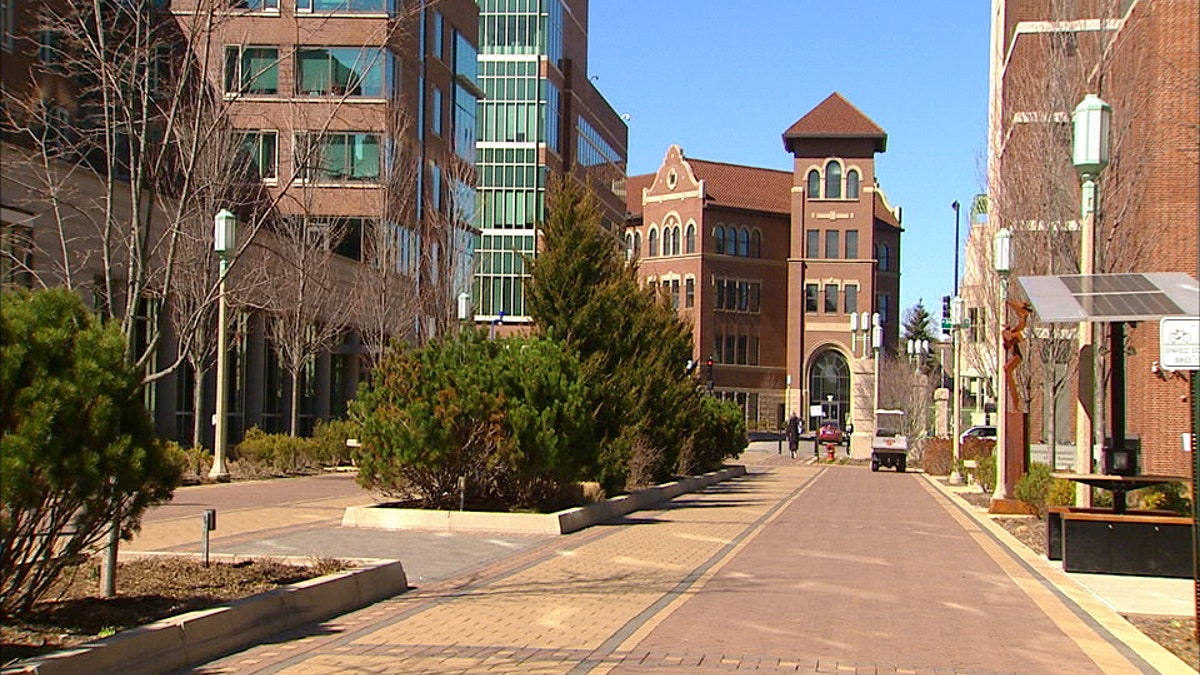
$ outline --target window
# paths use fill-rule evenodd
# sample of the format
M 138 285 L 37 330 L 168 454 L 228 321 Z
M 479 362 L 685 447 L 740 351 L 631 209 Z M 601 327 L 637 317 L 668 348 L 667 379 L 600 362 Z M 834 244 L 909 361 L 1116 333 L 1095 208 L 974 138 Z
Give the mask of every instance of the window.
M 852 314 L 857 312 L 857 295 L 858 287 L 854 285 L 848 285 L 844 287 L 844 314 Z
M 760 310 L 761 304 L 761 283 L 757 282 L 751 282 L 749 289 L 749 311 L 757 314 Z
M 725 232 L 722 226 L 718 225 L 713 229 L 714 243 L 714 252 L 718 254 L 723 254 L 724 250 Z
M 384 85 L 387 77 L 387 66 L 386 51 L 378 48 L 300 47 L 297 53 L 297 92 L 301 94 L 316 95 L 356 96 L 379 98 L 385 95 Z
M 881 243 L 877 245 L 876 256 L 879 271 L 888 271 L 890 264 L 890 251 L 888 245 L 885 243 Z
M 737 246 L 736 255 L 743 257 L 749 257 L 749 231 L 745 228 L 738 230 L 737 239 Z
M 242 137 L 242 150 L 245 154 L 247 162 L 248 180 L 263 180 L 268 181 L 277 179 L 277 132 L 272 131 L 245 132 Z
M 386 13 L 391 10 L 397 0 L 296 0 L 296 8 L 298 12 L 359 12 Z
M 231 4 L 232 7 L 257 11 L 269 10 L 278 11 L 279 7 L 279 0 L 234 0 Z
M 14 44 L 14 37 L 15 15 L 14 10 L 17 0 L 0 0 L 0 48 L 6 51 L 12 51 Z
M 818 199 L 820 196 L 820 174 L 815 168 L 809 171 L 807 178 L 807 197 L 811 199 Z
M 626 260 L 629 261 L 633 259 L 634 255 L 634 246 L 632 233 L 626 233 L 625 238 L 625 250 Z
M 232 93 L 267 95 L 278 94 L 278 49 L 274 47 L 252 47 L 237 45 L 226 46 L 225 59 L 225 92 Z
M 736 363 L 742 365 L 747 364 L 747 355 L 748 339 L 746 335 L 737 336 L 736 345 Z
M 296 162 L 301 180 L 317 182 L 377 182 L 380 176 L 380 160 L 379 137 L 372 133 L 349 133 L 309 134 L 297 134 Z
M 835 284 L 826 284 L 824 288 L 824 313 L 836 313 L 838 310 L 838 286 Z
M 814 313 L 818 311 L 818 298 L 819 288 L 817 284 L 807 284 L 805 287 L 805 311 Z
M 4 223 L 0 228 L 0 285 L 17 285 L 28 288 L 33 287 L 33 229 L 26 225 Z
M 441 136 L 443 132 L 443 98 L 442 91 L 434 85 L 431 99 L 432 103 L 432 131 L 434 135 Z
M 825 233 L 825 257 L 831 259 L 835 259 L 839 257 L 840 251 L 839 230 L 827 230 Z
M 640 257 L 641 255 L 642 247 L 641 232 L 634 232 L 634 257 Z
M 432 28 L 429 39 L 428 52 L 433 55 L 439 58 L 443 58 L 443 28 L 444 24 L 442 14 L 435 10 L 432 13 Z
M 649 249 L 648 254 L 649 257 L 654 257 L 658 256 L 659 246 L 657 230 L 651 229 L 648 235 L 648 245 Z
M 694 223 L 688 223 L 685 236 L 685 251 L 687 254 L 691 254 L 695 253 L 696 235 L 696 229 Z
M 680 284 L 678 279 L 672 279 L 670 282 L 670 295 L 672 303 L 672 307 L 674 310 L 678 310 L 680 306 Z
M 971 342 L 980 342 L 987 339 L 987 332 L 985 322 L 986 313 L 977 307 L 972 307 L 968 309 L 968 340 Z
M 827 199 L 837 199 L 841 198 L 841 190 L 842 168 L 839 162 L 835 161 L 830 161 L 826 167 L 825 184 L 825 193 L 824 197 Z
M 307 242 L 312 246 L 331 251 L 337 255 L 354 260 L 362 260 L 362 248 L 363 234 L 373 221 L 360 218 L 322 217 L 311 217 L 305 219 L 304 230 Z
M 687 278 L 685 281 L 685 308 L 693 308 L 695 300 L 695 278 Z
M 859 185 L 859 174 L 857 170 L 852 169 L 847 172 L 846 185 L 846 197 L 849 199 L 858 199 L 860 190 Z
M 39 30 L 37 34 L 38 45 L 37 56 L 39 62 L 52 72 L 64 73 L 62 38 L 61 32 L 50 30 Z
M 805 257 L 810 258 L 817 258 L 819 254 L 819 246 L 820 234 L 819 230 L 806 230 L 806 242 Z
M 876 308 L 880 318 L 880 323 L 884 324 L 888 323 L 889 313 L 889 295 L 882 294 L 877 296 L 877 306 Z
M 761 251 L 762 235 L 760 230 L 756 229 L 751 232 L 750 241 L 750 248 L 749 253 L 750 257 L 757 258 L 761 257 Z
M 858 230 L 846 230 L 845 247 L 845 258 L 852 260 L 858 258 Z

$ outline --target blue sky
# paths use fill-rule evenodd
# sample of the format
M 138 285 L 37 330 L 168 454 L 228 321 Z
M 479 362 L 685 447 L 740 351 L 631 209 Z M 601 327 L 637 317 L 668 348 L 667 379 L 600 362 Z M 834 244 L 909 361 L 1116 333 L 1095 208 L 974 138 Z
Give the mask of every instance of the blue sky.
M 629 115 L 629 174 L 654 172 L 670 144 L 679 144 L 689 157 L 791 171 L 790 156 L 783 151 L 781 132 L 836 90 L 888 132 L 888 151 L 877 156 L 877 178 L 892 204 L 903 207 L 901 306 L 905 310 L 922 298 L 930 312 L 940 316 L 940 298 L 953 290 L 955 223 L 951 202 L 962 202 L 960 249 L 967 236 L 967 212 L 973 195 L 985 191 L 989 3 L 976 0 L 864 0 L 840 3 L 818 3 L 807 0 L 685 0 L 591 0 L 589 74 L 617 112 Z

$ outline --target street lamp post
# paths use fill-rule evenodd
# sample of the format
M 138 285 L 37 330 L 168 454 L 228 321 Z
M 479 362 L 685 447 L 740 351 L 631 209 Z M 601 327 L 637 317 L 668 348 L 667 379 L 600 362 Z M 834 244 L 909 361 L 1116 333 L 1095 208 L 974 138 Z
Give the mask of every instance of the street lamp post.
M 996 447 L 995 452 L 997 477 L 992 499 L 995 501 L 1009 498 L 1007 491 L 1007 422 L 1008 392 L 1005 367 L 1006 353 L 1003 342 L 1003 333 L 1007 312 L 1007 285 L 1011 268 L 1011 231 L 1002 227 L 994 236 L 994 267 L 999 277 L 1000 283 L 999 295 L 1000 303 L 997 318 L 997 414 L 998 418 Z
M 218 342 L 216 356 L 216 397 L 214 421 L 215 432 L 213 465 L 209 473 L 209 478 L 220 481 L 228 480 L 229 476 L 226 464 L 227 452 L 227 364 L 226 360 L 227 344 L 227 311 L 226 282 L 229 255 L 234 252 L 236 245 L 236 216 L 225 208 L 215 215 L 214 226 L 214 250 L 219 258 L 218 325 Z
M 1081 178 L 1080 275 L 1095 274 L 1095 225 L 1097 194 L 1096 180 L 1109 162 L 1109 144 L 1108 137 L 1112 107 L 1094 94 L 1087 94 L 1073 112 L 1073 163 Z M 1078 371 L 1087 377 L 1079 377 L 1076 423 L 1076 454 L 1075 469 L 1077 473 L 1091 473 L 1095 437 L 1093 426 L 1102 406 L 1103 395 L 1098 383 L 1094 353 L 1094 326 L 1089 322 L 1081 322 L 1078 327 L 1079 353 Z M 1077 487 L 1080 504 L 1090 506 L 1090 490 L 1081 482 Z
M 963 324 L 964 306 L 964 300 L 956 294 L 951 301 L 951 309 L 950 328 L 952 340 L 952 425 L 952 463 L 951 472 L 948 478 L 949 484 L 961 484 L 964 479 L 960 470 L 961 462 L 961 382 L 960 378 L 961 364 L 960 332 Z

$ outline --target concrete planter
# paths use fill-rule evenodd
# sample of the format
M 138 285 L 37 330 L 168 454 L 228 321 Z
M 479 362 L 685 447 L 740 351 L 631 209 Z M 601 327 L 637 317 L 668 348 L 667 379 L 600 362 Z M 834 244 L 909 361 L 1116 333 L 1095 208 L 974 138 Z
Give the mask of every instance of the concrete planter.
M 407 590 L 407 579 L 400 561 L 387 561 L 308 580 L 216 607 L 190 612 L 122 632 L 108 638 L 25 661 L 4 669 L 4 674 L 53 675 L 91 674 L 156 675 L 208 661 L 255 644 L 281 632 L 346 613 Z
M 346 508 L 343 517 L 342 526 L 394 530 L 414 529 L 459 532 L 477 531 L 524 534 L 558 535 L 570 533 L 716 483 L 745 474 L 745 466 L 728 466 L 720 470 L 655 486 L 596 503 L 548 514 L 453 511 L 438 511 L 422 509 L 407 509 L 376 506 Z

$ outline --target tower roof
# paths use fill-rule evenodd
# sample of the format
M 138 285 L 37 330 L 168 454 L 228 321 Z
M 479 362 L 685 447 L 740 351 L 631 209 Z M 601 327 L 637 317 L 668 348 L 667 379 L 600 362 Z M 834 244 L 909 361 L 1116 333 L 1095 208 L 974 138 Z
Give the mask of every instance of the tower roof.
M 875 152 L 884 152 L 886 148 L 887 135 L 885 131 L 847 100 L 839 92 L 835 92 L 790 126 L 782 136 L 786 151 L 793 152 L 794 141 L 809 139 L 873 139 Z

